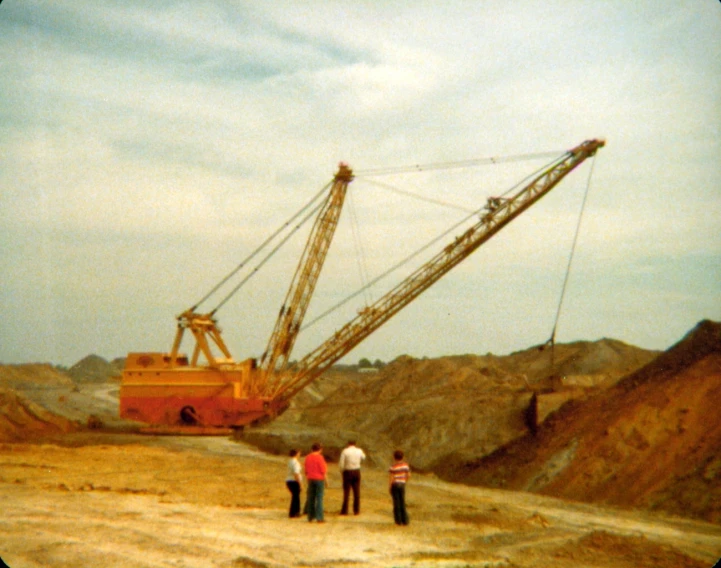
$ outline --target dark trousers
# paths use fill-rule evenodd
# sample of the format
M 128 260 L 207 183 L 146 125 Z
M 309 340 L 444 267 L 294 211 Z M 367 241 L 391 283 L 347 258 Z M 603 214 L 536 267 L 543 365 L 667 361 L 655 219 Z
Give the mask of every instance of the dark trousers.
M 308 520 L 311 521 L 315 519 L 319 521 L 324 521 L 324 505 L 323 501 L 324 497 L 325 481 L 321 480 L 308 480 L 307 500 L 306 504 Z
M 405 483 L 393 483 L 391 486 L 391 494 L 393 501 L 394 520 L 397 525 L 409 525 L 409 520 L 405 503 Z
M 291 494 L 291 500 L 289 512 L 289 517 L 293 518 L 300 516 L 300 500 L 301 486 L 298 481 L 287 481 L 286 483 L 287 487 Z
M 341 515 L 348 515 L 349 496 L 352 489 L 353 494 L 353 511 L 355 515 L 358 515 L 360 511 L 360 489 L 361 475 L 360 470 L 345 470 L 342 472 L 343 482 L 343 502 L 341 510 Z

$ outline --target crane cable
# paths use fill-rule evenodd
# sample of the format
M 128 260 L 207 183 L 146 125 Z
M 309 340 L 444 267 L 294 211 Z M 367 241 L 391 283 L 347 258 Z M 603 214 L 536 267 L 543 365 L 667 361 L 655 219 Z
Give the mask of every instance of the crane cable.
M 557 156 L 558 152 L 544 152 L 540 153 L 484 158 L 462 161 L 433 163 L 425 165 L 419 165 L 362 170 L 358 173 L 363 177 L 444 169 L 464 168 L 487 164 L 495 164 L 536 159 L 552 156 Z M 193 311 L 214 294 L 284 230 L 288 228 L 295 220 L 324 194 L 332 182 L 329 182 L 303 207 L 282 225 L 234 269 L 229 273 L 204 296 L 189 309 Z M 209 314 L 214 314 L 256 273 L 290 238 L 307 221 L 322 207 L 322 203 L 312 209 L 268 255 L 237 285 L 230 292 Z M 371 282 L 367 282 L 360 290 L 306 326 L 310 325 L 336 309 L 375 283 L 407 262 L 459 225 L 456 225 L 438 237 L 389 271 Z M 408 195 L 413 194 L 376 181 L 365 180 L 378 186 Z M 413 197 L 445 206 L 468 210 L 452 204 L 418 196 Z M 532 176 L 529 176 L 505 192 L 504 196 Z M 543 166 L 539 171 L 550 166 Z M 562 159 L 558 158 L 553 163 Z
M 485 206 L 474 211 L 428 242 L 420 248 L 403 259 L 382 273 L 354 292 L 319 315 L 309 322 L 304 324 L 301 329 L 302 331 L 314 325 L 365 291 L 365 289 L 374 285 L 394 272 L 431 247 L 452 232 L 475 216 L 482 214 Z M 513 191 L 526 182 L 536 176 L 541 172 L 549 170 L 556 166 L 560 162 L 567 157 L 568 151 L 562 155 L 557 157 L 553 161 L 539 168 L 505 191 L 501 196 L 502 197 Z
M 467 207 L 436 199 L 427 197 L 396 187 L 392 185 L 374 180 L 368 179 L 363 176 L 356 175 L 356 180 L 359 179 L 363 180 L 367 183 L 389 191 L 421 201 L 462 211 L 466 213 L 475 213 L 475 211 Z
M 574 236 L 568 260 L 567 266 L 561 291 L 551 335 L 547 343 L 551 348 L 551 358 L 550 365 L 552 375 L 554 371 L 555 361 L 555 341 L 556 333 L 568 282 L 569 280 L 571 268 L 577 244 L 588 195 L 590 191 L 591 181 L 596 159 L 591 159 L 591 165 L 581 206 Z
M 581 225 L 591 184 L 591 180 L 595 163 L 595 159 L 591 161 L 591 165 L 576 227 L 565 275 L 561 293 L 551 336 L 550 340 L 545 344 L 551 346 L 551 370 L 553 368 L 555 337 L 562 306 L 570 274 L 572 263 L 577 245 Z M 353 403 L 329 403 L 324 400 L 311 408 L 316 409 L 321 408 L 326 409 L 334 407 L 338 408 L 358 404 L 357 400 Z M 399 398 L 397 396 L 394 401 L 410 402 L 428 399 L 428 393 L 422 396 L 412 397 L 407 396 Z M 365 405 L 384 404 L 388 403 L 380 400 L 380 391 L 379 395 L 374 399 L 361 400 L 360 403 Z M 431 396 L 442 396 L 442 394 L 431 394 Z M 503 194 L 505 195 L 514 188 L 512 188 Z M 420 250 L 424 250 L 430 245 L 427 245 Z M 396 265 L 391 271 L 400 266 Z M 383 275 L 375 280 L 376 281 L 384 276 Z M 414 255 L 405 260 L 410 260 Z M 312 325 L 316 320 L 307 325 Z M 355 293 L 352 298 L 361 291 Z
M 330 197 L 330 193 L 327 198 L 312 209 L 308 213 L 264 258 L 251 272 L 234 287 L 231 291 L 210 313 L 215 314 L 242 286 L 256 274 L 259 270 L 282 246 L 286 244 L 291 237 L 309 220 L 314 217 L 317 212 L 323 207 Z
M 443 169 L 453 169 L 470 167 L 474 167 L 479 165 L 494 164 L 541 159 L 555 157 L 564 152 L 563 151 L 548 152 L 512 155 L 506 156 L 481 158 L 459 161 L 440 162 L 421 165 L 418 164 L 414 165 L 395 167 L 378 168 L 356 171 L 354 175 L 364 177 L 428 171 Z
M 229 280 L 234 276 L 249 262 L 258 254 L 284 230 L 288 228 L 299 216 L 316 202 L 327 190 L 331 183 L 328 183 L 305 205 L 282 225 L 247 257 L 234 269 L 229 273 L 204 296 L 199 301 L 195 303 L 191 309 L 192 312 L 216 292 Z M 291 231 L 263 260 L 241 283 L 234 288 L 231 292 L 211 313 L 215 313 L 243 284 L 248 281 L 250 277 L 256 273 L 263 264 L 289 239 L 292 234 L 300 228 L 322 205 L 321 203 L 311 210 L 311 212 L 297 225 Z
M 348 207 L 351 220 L 351 227 L 359 274 L 360 279 L 363 287 L 366 291 L 364 295 L 366 304 L 370 304 L 372 296 L 368 284 L 369 278 L 365 250 L 361 236 L 360 228 L 359 224 L 358 217 L 353 198 L 355 192 L 349 191 L 347 200 L 349 207 Z

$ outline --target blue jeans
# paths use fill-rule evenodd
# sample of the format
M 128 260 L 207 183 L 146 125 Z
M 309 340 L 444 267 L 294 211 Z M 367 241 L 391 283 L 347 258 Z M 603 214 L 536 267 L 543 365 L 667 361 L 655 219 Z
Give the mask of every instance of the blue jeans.
M 321 480 L 308 480 L 307 505 L 307 510 L 308 520 L 311 521 L 315 519 L 319 521 L 324 521 L 324 513 L 323 502 L 325 485 L 325 481 Z

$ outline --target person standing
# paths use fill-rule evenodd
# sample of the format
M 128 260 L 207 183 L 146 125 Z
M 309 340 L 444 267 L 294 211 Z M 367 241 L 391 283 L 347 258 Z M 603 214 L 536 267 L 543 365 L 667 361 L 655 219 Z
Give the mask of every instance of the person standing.
M 404 460 L 404 453 L 400 450 L 396 450 L 393 455 L 394 459 L 394 463 L 389 469 L 389 488 L 393 503 L 394 520 L 396 525 L 409 525 L 409 520 L 405 503 L 405 492 L 406 484 L 410 476 L 410 467 Z
M 286 485 L 291 494 L 291 500 L 289 512 L 289 518 L 295 518 L 300 517 L 300 498 L 302 483 L 302 468 L 299 460 L 300 456 L 300 452 L 295 449 L 291 449 L 289 453 L 288 470 L 286 480 Z
M 367 457 L 362 449 L 358 448 L 355 441 L 349 441 L 345 449 L 341 452 L 339 462 L 339 468 L 342 472 L 343 492 L 343 501 L 340 515 L 348 515 L 349 496 L 352 489 L 353 494 L 353 511 L 354 515 L 358 515 L 360 511 L 360 501 L 361 463 Z
M 309 522 L 316 520 L 320 523 L 324 523 L 324 490 L 327 484 L 327 465 L 322 453 L 322 445 L 319 443 L 314 443 L 310 454 L 306 457 L 304 462 L 305 474 L 308 482 L 307 497 L 307 514 Z

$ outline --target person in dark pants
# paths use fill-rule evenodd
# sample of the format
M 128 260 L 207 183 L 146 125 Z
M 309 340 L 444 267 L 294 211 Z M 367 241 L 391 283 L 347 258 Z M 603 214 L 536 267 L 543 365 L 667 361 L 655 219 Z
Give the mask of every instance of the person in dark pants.
M 410 476 L 410 467 L 404 460 L 404 453 L 400 450 L 394 451 L 394 463 L 389 469 L 389 488 L 393 503 L 394 520 L 396 525 L 409 525 L 409 520 L 405 503 L 405 494 L 406 484 Z
M 288 464 L 288 471 L 286 479 L 286 485 L 291 494 L 291 500 L 289 512 L 289 518 L 295 518 L 300 517 L 300 499 L 302 479 L 301 471 L 302 467 L 299 460 L 300 456 L 300 452 L 293 448 L 289 453 L 290 458 Z
M 354 515 L 360 514 L 360 492 L 361 474 L 360 470 L 362 461 L 367 457 L 361 448 L 357 447 L 355 441 L 349 441 L 346 448 L 341 452 L 339 462 L 339 468 L 342 472 L 343 488 L 343 502 L 340 515 L 348 515 L 349 495 L 352 489 L 353 495 L 353 509 Z

